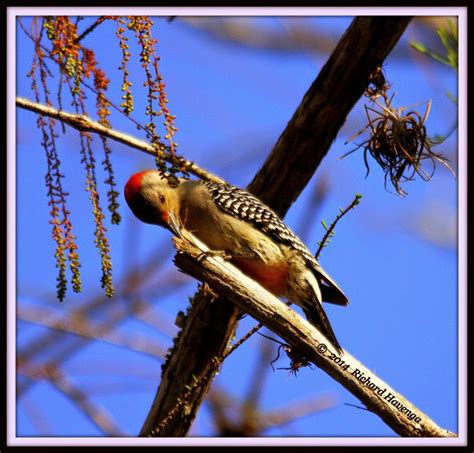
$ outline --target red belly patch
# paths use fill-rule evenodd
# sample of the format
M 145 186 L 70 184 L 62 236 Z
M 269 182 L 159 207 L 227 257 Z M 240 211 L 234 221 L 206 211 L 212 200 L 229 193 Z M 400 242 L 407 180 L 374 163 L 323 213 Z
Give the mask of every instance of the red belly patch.
M 288 266 L 286 263 L 279 265 L 267 265 L 262 262 L 263 261 L 237 257 L 239 258 L 232 258 L 230 261 L 244 273 L 256 281 L 266 289 L 276 296 L 281 296 L 286 294 L 288 286 Z

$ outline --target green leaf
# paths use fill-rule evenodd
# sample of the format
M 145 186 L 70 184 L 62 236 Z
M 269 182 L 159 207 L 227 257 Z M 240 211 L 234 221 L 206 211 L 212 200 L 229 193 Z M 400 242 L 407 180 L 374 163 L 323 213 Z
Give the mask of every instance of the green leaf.
M 415 41 L 409 42 L 412 48 L 441 63 L 451 67 L 457 71 L 458 67 L 458 36 L 456 23 L 452 20 L 448 20 L 447 28 L 439 27 L 437 30 L 437 34 L 445 50 L 445 56 L 439 53 L 429 49 L 422 43 Z
M 451 92 L 448 91 L 447 90 L 446 95 L 453 103 L 457 105 L 458 104 L 458 100 L 457 99 Z
M 418 51 L 422 53 L 425 53 L 427 50 L 426 46 L 423 44 L 417 41 L 411 41 L 410 44 L 411 47 Z

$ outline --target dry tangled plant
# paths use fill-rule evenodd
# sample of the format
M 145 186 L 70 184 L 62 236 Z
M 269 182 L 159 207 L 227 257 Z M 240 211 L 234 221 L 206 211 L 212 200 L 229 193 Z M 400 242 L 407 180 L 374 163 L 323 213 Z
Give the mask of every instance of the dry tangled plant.
M 172 140 L 177 130 L 174 122 L 175 116 L 170 113 L 162 75 L 159 68 L 159 57 L 156 50 L 157 41 L 152 34 L 152 20 L 146 16 L 101 16 L 80 34 L 79 27 L 83 17 L 59 16 L 32 17 L 29 29 L 19 19 L 19 25 L 34 44 L 34 53 L 31 70 L 27 73 L 36 102 L 52 106 L 55 98 L 59 111 L 68 102 L 77 114 L 87 116 L 90 108 L 85 88 L 95 95 L 95 112 L 102 127 L 111 128 L 110 117 L 112 107 L 121 112 L 143 130 L 156 151 L 156 163 L 159 170 L 173 178 L 177 172 L 183 172 L 182 160 L 176 154 L 177 143 Z M 56 120 L 39 115 L 37 121 L 46 155 L 48 169 L 45 180 L 50 209 L 52 236 L 56 244 L 55 259 L 58 270 L 57 283 L 57 297 L 61 302 L 66 297 L 68 282 L 68 265 L 73 292 L 80 292 L 82 288 L 79 254 L 68 207 L 68 194 L 64 189 L 63 182 L 65 178 L 56 141 L 61 134 Z M 112 260 L 102 204 L 99 194 L 100 188 L 99 172 L 91 132 L 80 130 L 80 155 L 85 174 L 85 190 L 89 194 L 95 226 L 94 241 L 99 252 L 102 270 L 101 283 L 107 296 L 111 297 L 114 293 L 112 278 Z M 100 66 L 93 51 L 82 44 L 83 39 L 106 21 L 115 21 L 117 25 L 116 36 L 122 59 L 119 69 L 123 73 L 121 89 L 123 102 L 118 107 L 106 97 L 110 81 Z M 143 113 L 148 117 L 148 123 L 144 126 L 129 116 L 134 110 L 134 96 L 128 76 L 128 63 L 131 56 L 128 33 L 134 37 L 139 49 L 139 61 L 144 74 L 143 86 L 147 93 L 147 102 Z M 103 183 L 107 188 L 108 207 L 111 224 L 120 224 L 118 193 L 111 157 L 112 150 L 106 137 L 100 136 L 103 151 L 102 170 L 105 175 Z M 161 116 L 165 134 L 163 138 L 158 132 L 157 118 Z M 165 156 L 171 156 L 172 165 L 166 165 Z M 55 80 L 59 80 L 54 93 L 52 88 Z M 60 123 L 61 131 L 65 132 L 64 124 Z
M 378 68 L 372 76 L 365 94 L 376 107 L 364 106 L 368 122 L 364 128 L 352 136 L 345 144 L 349 143 L 369 129 L 369 138 L 341 157 L 341 159 L 361 148 L 364 152 L 364 163 L 367 170 L 366 177 L 370 171 L 367 155 L 368 152 L 385 173 L 385 188 L 388 178 L 398 194 L 403 196 L 408 193 L 401 187 L 402 183 L 413 180 L 417 174 L 425 181 L 431 180 L 436 168 L 436 163 L 441 163 L 454 174 L 448 160 L 442 154 L 433 151 L 432 147 L 439 143 L 428 136 L 425 124 L 431 109 L 431 100 L 427 102 L 427 106 L 423 116 L 416 110 L 407 111 L 409 107 L 395 108 L 392 103 L 396 93 L 389 97 L 388 92 L 390 86 L 386 81 L 382 69 Z M 431 164 L 431 170 L 427 172 L 422 166 L 426 160 Z M 379 102 L 380 97 L 383 102 Z M 372 118 L 369 112 L 373 114 Z

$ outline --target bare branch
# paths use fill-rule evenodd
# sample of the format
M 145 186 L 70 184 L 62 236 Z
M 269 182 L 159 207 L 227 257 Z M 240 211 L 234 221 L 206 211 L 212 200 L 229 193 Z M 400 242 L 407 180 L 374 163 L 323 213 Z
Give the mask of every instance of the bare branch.
M 102 341 L 114 345 L 130 349 L 130 350 L 148 355 L 154 358 L 162 359 L 165 354 L 163 347 L 157 343 L 137 334 L 132 336 L 121 334 L 115 331 L 109 332 L 103 326 L 90 323 L 87 317 L 82 317 L 77 315 L 66 318 L 59 318 L 53 317 L 50 310 L 37 307 L 32 307 L 26 308 L 20 305 L 17 310 L 17 319 L 28 322 L 47 327 L 51 329 L 75 334 L 87 339 Z M 21 369 L 21 365 L 28 364 L 22 359 L 21 353 L 17 359 Z
M 337 37 L 334 32 L 329 32 L 308 23 L 305 18 L 297 17 L 279 17 L 281 27 L 261 27 L 257 22 L 245 21 L 240 21 L 236 18 L 210 17 L 184 17 L 179 17 L 179 21 L 214 39 L 239 46 L 244 46 L 250 49 L 280 52 L 325 54 L 331 51 L 337 44 Z M 446 17 L 416 16 L 416 23 L 418 27 L 417 31 L 428 37 L 434 34 L 438 27 L 445 25 Z M 406 47 L 399 47 L 392 53 L 395 58 L 407 59 L 411 57 L 410 49 Z
M 117 436 L 124 435 L 118 426 L 114 421 L 108 411 L 97 405 L 74 383 L 69 378 L 69 377 L 54 364 L 42 364 L 23 371 L 22 374 L 33 379 L 45 381 L 55 387 L 73 402 L 83 413 L 87 417 L 105 434 L 111 436 Z
M 331 395 L 325 394 L 327 395 L 316 395 L 275 410 L 262 414 L 262 429 L 266 429 L 280 427 L 298 419 L 308 416 L 317 412 L 321 412 L 336 406 L 336 401 Z
M 343 386 L 400 435 L 414 437 L 454 437 L 455 434 L 440 427 L 424 413 L 353 357 L 346 350 L 340 357 L 326 338 L 313 326 L 253 280 L 246 276 L 235 267 L 221 258 L 206 255 L 207 247 L 194 238 L 198 247 L 187 240 L 174 238 L 178 251 L 174 263 L 184 272 L 208 284 L 221 295 L 231 301 L 241 310 L 248 313 L 287 342 L 291 347 L 299 351 L 310 361 L 326 372 Z M 202 259 L 203 253 L 206 258 Z
M 312 395 L 274 410 L 265 412 L 252 405 L 248 405 L 247 401 L 241 401 L 230 395 L 225 390 L 214 385 L 208 394 L 206 401 L 212 413 L 216 434 L 221 437 L 257 437 L 262 436 L 263 432 L 271 428 L 281 428 L 298 419 L 332 408 L 336 405 L 335 398 L 328 394 L 318 395 Z
M 161 244 L 152 250 L 139 271 L 133 266 L 122 278 L 123 283 L 118 285 L 120 297 L 126 299 L 126 306 L 118 303 L 118 298 L 115 304 L 108 304 L 104 303 L 106 295 L 99 295 L 92 297 L 80 306 L 71 311 L 69 315 L 72 318 L 90 319 L 95 316 L 105 319 L 96 335 L 106 334 L 113 331 L 118 324 L 132 313 L 136 316 L 140 312 L 151 308 L 142 300 L 137 303 L 134 295 L 146 286 L 146 283 L 152 275 L 156 279 L 167 282 L 166 284 L 160 283 L 162 295 L 164 288 L 166 292 L 176 287 L 175 279 L 168 278 L 167 273 L 163 275 L 160 271 L 164 267 L 160 265 L 172 256 L 167 253 L 163 253 L 163 248 Z M 46 332 L 26 343 L 22 349 L 18 365 L 23 368 L 35 363 L 43 355 L 50 356 L 49 363 L 57 365 L 65 361 L 69 356 L 88 344 L 82 336 L 71 336 L 69 332 L 55 329 L 48 329 Z M 17 389 L 17 397 L 23 395 L 35 381 L 29 380 L 18 384 Z M 158 324 L 154 323 L 152 317 L 148 316 L 147 321 L 153 328 L 166 334 L 171 334 L 168 329 L 163 331 Z
M 138 139 L 129 135 L 104 126 L 90 119 L 86 115 L 73 114 L 63 111 L 19 97 L 16 97 L 16 105 L 21 108 L 43 115 L 59 120 L 68 125 L 80 131 L 85 131 L 94 133 L 111 139 L 141 151 L 156 158 L 156 149 L 149 143 Z M 185 169 L 196 176 L 202 179 L 221 183 L 224 182 L 221 178 L 201 168 L 191 161 L 185 160 L 181 162 Z M 168 162 L 175 163 L 171 157 L 164 157 Z
M 124 435 L 111 417 L 109 413 L 99 406 L 93 403 L 84 392 L 67 378 L 65 374 L 57 369 L 50 369 L 48 377 L 51 383 L 73 401 L 86 416 L 105 434 L 109 436 L 119 436 Z
M 78 36 L 75 41 L 76 43 L 80 42 L 83 39 L 107 19 L 107 16 L 101 16 L 91 25 Z

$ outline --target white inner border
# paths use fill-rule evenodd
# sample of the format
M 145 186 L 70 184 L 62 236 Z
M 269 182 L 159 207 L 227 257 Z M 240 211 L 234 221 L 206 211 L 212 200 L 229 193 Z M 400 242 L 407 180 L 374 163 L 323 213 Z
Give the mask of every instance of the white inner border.
M 218 446 L 251 445 L 260 446 L 267 445 L 296 446 L 352 445 L 449 446 L 467 445 L 467 7 L 211 7 L 113 7 L 7 7 L 7 68 L 7 153 L 7 278 L 7 446 L 69 446 L 73 445 L 96 446 L 196 446 L 213 445 Z M 16 108 L 15 104 L 16 86 L 16 17 L 42 15 L 111 15 L 115 15 L 186 16 L 355 16 L 411 15 L 426 16 L 457 16 L 459 29 L 458 124 L 458 391 L 458 420 L 459 438 L 412 438 L 356 437 L 332 438 L 308 437 L 214 438 L 210 437 L 192 438 L 145 438 L 123 437 L 119 438 L 81 437 L 16 437 L 16 352 L 15 348 L 16 330 L 16 137 Z

